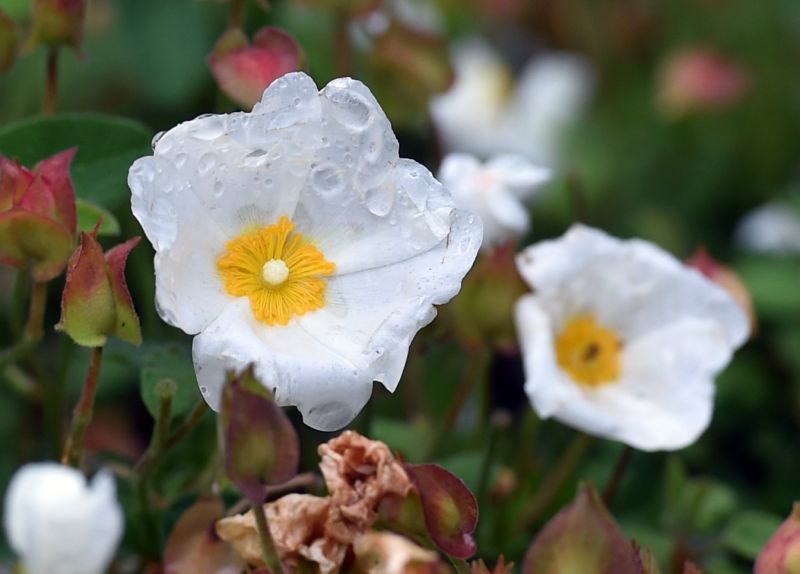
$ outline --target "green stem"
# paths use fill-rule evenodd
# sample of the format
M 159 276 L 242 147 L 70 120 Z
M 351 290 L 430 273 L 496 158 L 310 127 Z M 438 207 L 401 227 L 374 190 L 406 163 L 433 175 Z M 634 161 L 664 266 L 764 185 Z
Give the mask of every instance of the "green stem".
M 244 22 L 244 18 L 246 6 L 245 0 L 231 0 L 230 4 L 229 23 L 229 28 L 233 29 L 236 28 L 241 28 Z
M 335 27 L 333 37 L 334 44 L 333 49 L 335 70 L 337 77 L 348 77 L 353 75 L 354 69 L 354 52 L 351 40 L 349 27 L 350 21 L 349 15 L 343 11 L 338 11 L 335 15 Z
M 92 351 L 90 366 L 80 399 L 74 410 L 70 433 L 66 443 L 62 457 L 62 463 L 78 467 L 83 449 L 84 434 L 92 419 L 95 400 L 103 354 L 104 347 L 94 347 Z
M 612 474 L 603 492 L 603 500 L 607 508 L 610 508 L 621 483 L 633 453 L 633 449 L 626 445 L 621 452 L 613 470 Z
M 451 563 L 458 574 L 471 574 L 472 571 L 469 565 L 465 560 L 452 557 L 448 557 Z
M 520 531 L 528 528 L 535 523 L 550 507 L 566 482 L 574 472 L 588 450 L 594 438 L 581 433 L 576 436 L 568 446 L 556 463 L 550 473 L 546 476 L 528 505 L 520 513 L 515 523 L 515 530 Z
M 45 96 L 43 110 L 43 115 L 52 115 L 56 112 L 58 77 L 58 67 L 59 51 L 58 47 L 50 47 L 47 55 Z
M 180 442 L 201 422 L 208 408 L 204 401 L 200 401 L 193 410 L 172 433 L 168 435 L 164 434 L 159 440 L 160 446 L 157 450 L 148 449 L 136 465 L 136 471 L 141 476 L 147 476 L 157 465 L 160 461 L 163 455 Z M 154 434 L 158 432 L 155 428 Z M 159 417 L 161 419 L 161 410 Z
M 262 504 L 258 503 L 253 505 L 252 510 L 255 516 L 257 528 L 259 533 L 262 555 L 267 566 L 272 574 L 283 574 L 283 569 L 282 564 L 278 555 L 274 541 L 270 532 L 265 511 Z
M 9 348 L 4 351 L 0 356 L 0 372 L 8 365 L 15 362 L 21 357 L 29 352 L 42 339 L 44 332 L 44 319 L 46 304 L 47 284 L 42 282 L 36 282 L 32 285 L 27 321 L 21 339 Z
M 160 398 L 159 410 L 148 448 L 137 463 L 136 468 L 140 477 L 145 478 L 154 467 L 154 462 L 150 462 L 158 459 L 168 438 L 169 426 L 172 408 L 172 395 L 162 395 Z

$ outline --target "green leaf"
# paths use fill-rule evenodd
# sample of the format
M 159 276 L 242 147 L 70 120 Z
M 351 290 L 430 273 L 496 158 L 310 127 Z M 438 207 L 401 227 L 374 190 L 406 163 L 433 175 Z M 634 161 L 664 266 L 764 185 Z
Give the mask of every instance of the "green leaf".
M 152 133 L 145 126 L 132 120 L 101 114 L 64 114 L 51 117 L 34 117 L 9 124 L 0 129 L 0 154 L 15 158 L 26 165 L 31 166 L 44 158 L 74 146 L 78 146 L 78 152 L 72 165 L 71 173 L 77 196 L 112 210 L 128 202 L 130 193 L 127 186 L 128 169 L 134 160 L 151 152 L 150 143 Z
M 168 379 L 174 381 L 177 387 L 176 392 L 172 399 L 172 416 L 179 416 L 186 413 L 201 399 L 198 389 L 190 352 L 189 348 L 176 343 L 165 343 L 148 350 L 143 359 L 141 375 L 141 396 L 146 406 L 153 417 L 157 417 L 160 404 L 159 382 Z
M 758 511 L 742 511 L 733 516 L 723 536 L 723 542 L 726 548 L 750 560 L 754 560 L 765 546 L 772 535 L 780 526 L 783 521 L 780 517 L 772 514 Z
M 79 198 L 76 202 L 77 206 L 78 231 L 92 232 L 99 221 L 101 222 L 98 231 L 98 235 L 104 236 L 117 236 L 121 233 L 119 222 L 111 212 L 93 203 Z

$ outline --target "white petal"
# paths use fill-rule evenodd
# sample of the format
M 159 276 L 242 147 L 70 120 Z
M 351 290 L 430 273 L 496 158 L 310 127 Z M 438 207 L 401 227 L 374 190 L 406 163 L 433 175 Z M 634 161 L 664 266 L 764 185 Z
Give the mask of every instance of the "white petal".
M 113 556 L 122 533 L 123 525 L 122 510 L 117 502 L 112 477 L 101 472 L 88 487 L 82 474 L 77 470 L 52 463 L 28 464 L 15 474 L 6 494 L 5 527 L 12 547 L 24 563 L 29 574 L 100 574 L 105 571 Z
M 515 154 L 503 154 L 493 158 L 486 164 L 486 168 L 496 174 L 507 189 L 521 199 L 531 197 L 538 187 L 550 180 L 552 172 L 550 168 L 535 164 L 523 155 Z
M 731 348 L 739 347 L 749 336 L 749 322 L 745 314 L 728 293 L 693 269 L 688 268 L 666 252 L 648 242 L 637 240 L 621 241 L 597 230 L 577 225 L 560 239 L 542 242 L 527 249 L 517 256 L 517 266 L 522 276 L 536 291 L 551 315 L 566 320 L 578 314 L 591 313 L 605 326 L 614 328 L 628 341 L 682 318 L 693 318 L 709 320 L 723 325 Z
M 791 207 L 775 202 L 770 202 L 751 212 L 741 221 L 736 230 L 736 240 L 744 248 L 755 252 L 770 253 L 795 253 L 800 252 L 800 217 Z
M 335 277 L 329 281 L 325 307 L 298 319 L 303 328 L 317 339 L 327 342 L 328 347 L 370 373 L 369 377 L 382 383 L 391 391 L 395 389 L 401 374 L 411 340 L 418 330 L 434 319 L 436 313 L 433 306 L 446 303 L 459 292 L 461 279 L 472 265 L 481 241 L 481 230 L 469 213 L 453 211 L 450 234 L 432 249 L 400 262 L 366 271 Z M 346 332 L 342 331 L 342 325 L 347 325 Z
M 337 430 L 353 420 L 369 398 L 372 390 L 372 378 L 359 368 L 328 348 L 326 344 L 309 334 L 295 321 L 282 328 L 270 328 L 254 320 L 247 300 L 242 299 L 227 308 L 215 322 L 193 340 L 193 354 L 196 372 L 203 396 L 212 408 L 218 409 L 221 391 L 228 371 L 241 371 L 252 364 L 256 378 L 273 392 L 279 405 L 296 405 L 306 424 L 319 430 Z
M 460 188 L 484 167 L 479 160 L 471 155 L 463 153 L 451 153 L 444 158 L 437 174 L 439 181 L 452 192 L 454 188 Z
M 504 189 L 500 188 L 489 194 L 486 199 L 486 205 L 489 217 L 499 224 L 503 231 L 496 237 L 486 238 L 487 241 L 495 245 L 503 242 L 511 237 L 524 235 L 530 228 L 530 218 L 527 208 L 515 197 Z
M 275 81 L 265 93 L 265 102 L 257 105 L 251 114 L 211 115 L 180 124 L 159 138 L 154 149 L 154 156 L 138 159 L 130 169 L 129 184 L 132 191 L 132 209 L 158 254 L 158 297 L 159 311 L 165 320 L 191 334 L 198 332 L 217 316 L 226 302 L 214 264 L 216 257 L 223 252 L 226 241 L 240 234 L 248 225 L 273 223 L 282 215 L 292 216 L 316 150 L 320 145 L 320 105 L 316 87 L 308 76 L 298 72 Z

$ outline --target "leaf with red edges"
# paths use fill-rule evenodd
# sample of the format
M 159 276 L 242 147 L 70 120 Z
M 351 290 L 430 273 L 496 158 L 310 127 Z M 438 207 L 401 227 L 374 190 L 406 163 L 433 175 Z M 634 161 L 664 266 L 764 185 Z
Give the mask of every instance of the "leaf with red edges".
M 419 494 L 429 536 L 442 551 L 454 557 L 465 559 L 473 555 L 477 549 L 475 541 L 472 535 L 477 525 L 478 515 L 477 501 L 472 493 L 458 477 L 437 464 L 405 464 L 404 467 Z

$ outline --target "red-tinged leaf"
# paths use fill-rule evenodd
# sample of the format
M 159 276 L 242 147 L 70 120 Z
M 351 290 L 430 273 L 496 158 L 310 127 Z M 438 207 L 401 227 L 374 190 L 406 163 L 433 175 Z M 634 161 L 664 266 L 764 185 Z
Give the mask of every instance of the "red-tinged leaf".
M 79 345 L 95 347 L 104 345 L 109 334 L 113 333 L 116 326 L 114 297 L 108 275 L 105 258 L 101 246 L 93 235 L 83 232 L 81 236 L 81 244 L 69 262 L 64 290 L 62 296 L 62 308 L 61 319 L 56 328 L 65 332 Z
M 642 568 L 635 550 L 622 533 L 613 518 L 604 507 L 600 498 L 592 486 L 582 485 L 574 502 L 560 511 L 540 532 L 526 555 L 523 570 L 523 574 L 570 574 L 574 572 L 591 572 L 597 574 L 642 574 Z
M 35 175 L 29 170 L 17 162 L 0 155 L 0 212 L 6 211 L 18 204 L 24 194 L 34 181 Z
M 230 480 L 254 503 L 263 503 L 268 493 L 266 486 L 284 483 L 296 475 L 299 462 L 299 440 L 293 426 L 280 407 L 270 398 L 260 391 L 259 383 L 247 371 L 228 382 L 223 391 L 221 415 L 225 469 Z
M 0 213 L 0 262 L 19 267 L 30 261 L 32 277 L 39 282 L 49 281 L 59 275 L 63 270 L 74 249 L 74 239 L 64 226 L 46 217 L 17 209 Z
M 78 149 L 74 147 L 43 160 L 36 167 L 34 171 L 41 176 L 42 180 L 48 189 L 54 202 L 57 217 L 73 234 L 76 230 L 77 218 L 76 198 L 70 174 L 70 165 Z
M 306 57 L 299 43 L 287 32 L 277 27 L 269 26 L 260 29 L 255 34 L 253 38 L 253 45 L 258 48 L 265 50 L 273 54 L 278 61 L 281 68 L 288 71 L 292 71 L 305 68 L 306 64 Z
M 135 345 L 141 344 L 142 340 L 141 330 L 138 316 L 135 310 L 125 277 L 125 267 L 128 255 L 140 241 L 140 237 L 135 237 L 107 251 L 105 257 L 115 309 L 115 325 L 111 334 L 120 339 Z
M 475 497 L 460 479 L 439 465 L 431 464 L 405 464 L 404 467 L 419 494 L 429 536 L 442 551 L 452 556 L 464 559 L 473 555 L 477 549 L 475 541 L 472 535 L 476 527 L 478 518 L 478 509 Z
M 772 536 L 756 560 L 754 574 L 797 574 L 800 570 L 800 502 L 795 502 L 792 512 Z
M 164 574 L 238 574 L 245 568 L 242 560 L 230 545 L 219 539 L 215 531 L 215 521 L 223 516 L 224 506 L 218 498 L 199 501 L 186 510 L 175 525 L 169 537 L 164 552 Z

